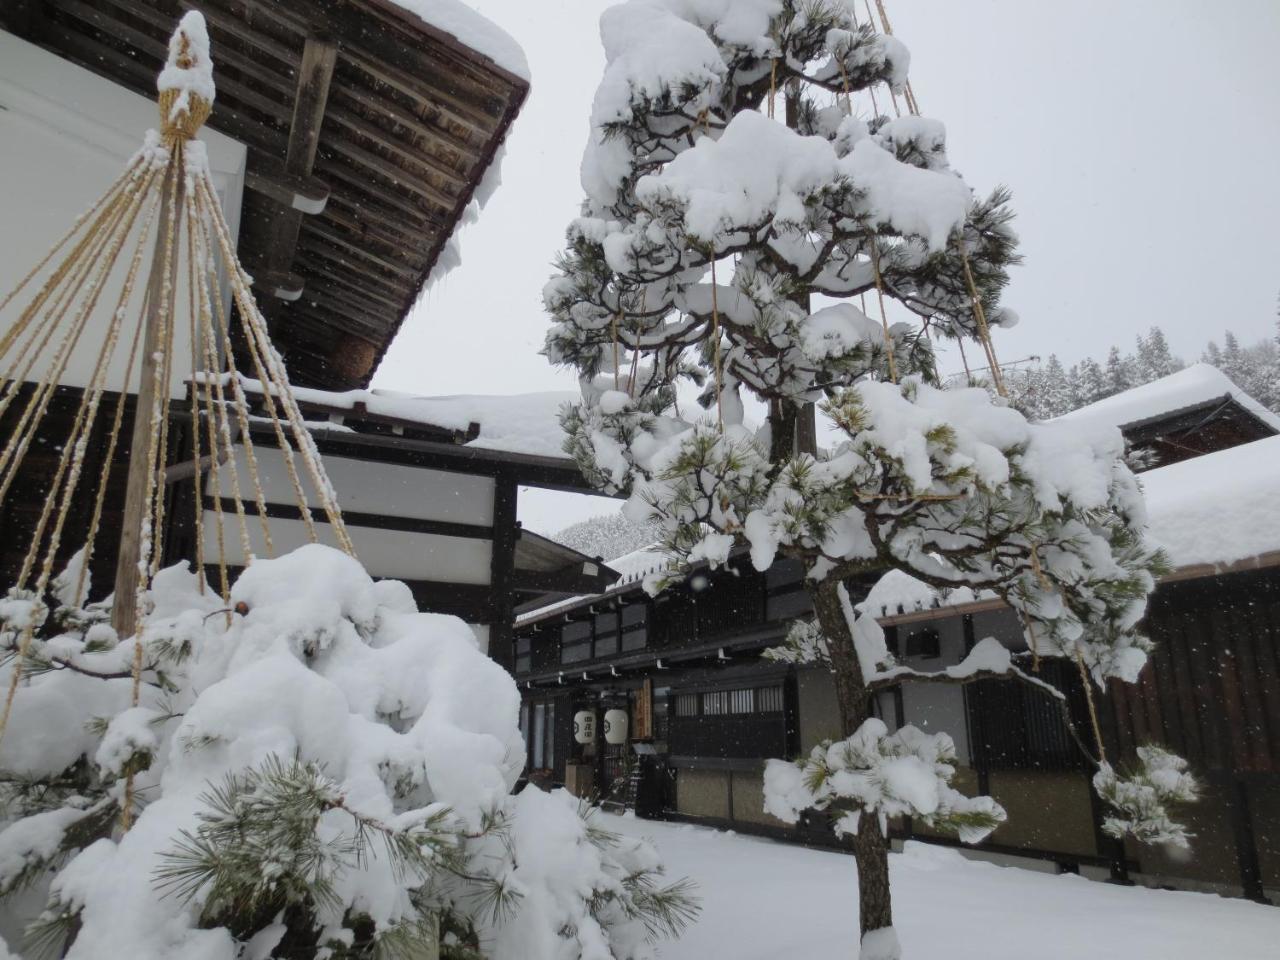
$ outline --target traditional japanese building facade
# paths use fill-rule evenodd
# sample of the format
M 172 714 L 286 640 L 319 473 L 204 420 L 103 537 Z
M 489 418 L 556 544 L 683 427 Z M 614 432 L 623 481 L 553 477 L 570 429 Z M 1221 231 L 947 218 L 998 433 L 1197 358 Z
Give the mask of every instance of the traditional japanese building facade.
M 1010 817 L 979 850 L 1122 880 L 1210 889 L 1261 899 L 1280 888 L 1280 505 L 1280 421 L 1214 369 L 1199 366 L 1071 415 L 1105 418 L 1123 429 L 1134 448 L 1156 452 L 1143 460 L 1168 464 L 1144 473 L 1153 536 L 1165 546 L 1176 568 L 1151 597 L 1145 628 L 1159 646 L 1137 687 L 1115 683 L 1102 719 L 1110 756 L 1122 763 L 1143 742 L 1165 743 L 1188 758 L 1205 785 L 1203 800 L 1185 812 L 1197 837 L 1190 858 L 1112 840 L 1101 831 L 1102 812 L 1089 787 L 1090 772 L 1054 707 L 1022 685 L 988 681 L 958 686 L 906 683 L 879 696 L 878 713 L 892 728 L 907 722 L 955 738 L 961 788 L 988 793 L 1006 807 Z M 840 732 L 834 685 L 825 669 L 776 663 L 762 656 L 810 606 L 798 563 L 782 561 L 761 575 L 740 555 L 724 571 L 694 571 L 684 582 L 651 599 L 642 589 L 643 575 L 664 563 L 657 551 L 642 551 L 610 562 L 624 577 L 607 592 L 529 611 L 518 619 L 514 673 L 524 689 L 531 771 L 634 804 L 643 815 L 692 820 L 819 843 L 836 842 L 820 817 L 789 828 L 762 810 L 762 767 L 766 757 L 793 757 Z M 930 672 L 958 663 L 980 638 L 995 637 L 1015 652 L 1026 649 L 1018 616 L 997 599 L 956 591 L 943 595 L 902 574 L 847 584 L 854 602 L 877 617 L 898 660 Z M 629 745 L 574 741 L 574 717 L 614 709 L 630 711 Z M 1039 669 L 1068 694 L 1070 710 L 1080 729 L 1089 728 L 1087 709 L 1076 671 L 1060 661 L 1043 660 Z M 899 825 L 897 837 L 947 842 L 910 822 Z
M 154 91 L 170 33 L 186 9 L 200 10 L 209 24 L 217 97 L 202 136 L 225 218 L 294 385 L 302 388 L 302 403 L 361 558 L 375 576 L 405 580 L 425 609 L 462 615 L 500 655 L 509 644 L 513 607 L 524 601 L 605 588 L 613 576 L 591 559 L 521 530 L 515 517 L 518 485 L 582 489 L 583 481 L 558 445 L 512 441 L 509 420 L 535 415 L 555 429 L 557 396 L 507 398 L 505 408 L 473 398 L 426 400 L 366 390 L 376 366 L 425 288 L 455 261 L 454 236 L 496 185 L 496 158 L 528 91 L 528 73 L 518 46 L 477 14 L 454 15 L 445 28 L 422 18 L 420 5 L 381 0 L 15 0 L 0 6 L 0 294 L 9 291 L 70 223 L 115 180 L 157 119 Z M 168 434 L 166 563 L 192 557 L 198 507 L 208 542 L 233 515 L 226 469 L 219 488 L 209 476 L 195 477 L 191 457 L 190 348 L 181 324 L 175 333 L 174 415 Z M 74 363 L 64 372 L 37 441 L 0 513 L 0 586 L 11 584 L 87 379 Z M 250 425 L 261 468 L 271 533 L 277 552 L 307 539 L 269 417 Z M 128 443 L 117 445 L 91 576 L 95 601 L 111 591 L 123 502 Z M 121 362 L 103 406 L 126 391 L 124 437 L 131 431 L 137 381 L 126 382 Z M 89 439 L 85 476 L 101 473 L 106 422 Z M 239 370 L 254 369 L 235 323 L 232 344 Z M 0 421 L 0 436 L 8 436 L 25 405 L 20 398 Z M 92 498 L 85 497 L 69 524 L 87 528 Z M 90 317 L 86 337 L 102 335 L 109 311 Z M 243 563 L 237 536 L 226 530 L 232 566 Z M 60 564 L 81 544 L 65 536 Z M 321 540 L 333 540 L 318 510 Z

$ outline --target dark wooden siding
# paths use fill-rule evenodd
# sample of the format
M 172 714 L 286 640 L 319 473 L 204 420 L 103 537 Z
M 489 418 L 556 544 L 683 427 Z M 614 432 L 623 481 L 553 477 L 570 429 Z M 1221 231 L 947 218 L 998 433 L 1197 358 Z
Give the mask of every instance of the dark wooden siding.
M 1279 775 L 1280 771 L 1280 570 L 1264 570 L 1162 585 L 1152 599 L 1147 618 L 1148 631 L 1158 647 L 1137 685 L 1112 683 L 1116 738 L 1123 753 L 1146 741 L 1164 743 L 1188 759 L 1196 770 L 1217 773 Z
M 41 420 L 36 437 L 21 463 L 14 480 L 0 507 L 0 586 L 7 588 L 16 582 L 65 444 L 69 439 L 83 391 L 69 387 L 57 387 Z M 113 590 L 135 397 L 126 397 L 124 416 L 112 462 L 100 525 L 90 570 L 92 600 L 100 600 Z M 83 467 L 53 567 L 55 576 L 84 543 L 90 524 L 119 394 L 105 394 L 88 439 Z M 193 518 L 190 498 L 193 484 L 188 481 L 167 486 L 165 552 L 166 564 L 190 553 Z M 25 412 L 34 386 L 26 383 L 0 420 L 0 439 L 9 439 Z M 176 416 L 169 433 L 169 464 L 188 451 L 185 420 Z M 175 414 L 181 404 L 174 402 Z

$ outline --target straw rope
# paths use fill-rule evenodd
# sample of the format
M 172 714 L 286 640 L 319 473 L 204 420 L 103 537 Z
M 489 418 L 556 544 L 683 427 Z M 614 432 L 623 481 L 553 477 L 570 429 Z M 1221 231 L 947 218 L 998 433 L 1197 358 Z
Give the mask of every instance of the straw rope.
M 90 388 L 83 393 L 69 437 L 63 448 L 15 584 L 18 590 L 26 590 L 50 518 L 56 514 L 47 552 L 34 590 L 37 604 L 47 588 L 72 496 L 79 478 L 87 447 L 85 440 L 97 411 L 110 361 L 117 343 L 124 307 L 131 295 L 141 257 L 134 257 L 106 337 L 100 347 L 91 377 Z M 0 502 L 13 479 L 37 428 L 57 381 L 56 377 L 46 376 L 36 391 L 40 396 L 39 416 L 30 420 L 30 430 L 25 426 L 35 404 L 29 405 L 13 439 L 22 438 L 15 448 L 12 438 L 4 453 L 13 467 L 0 486 Z M 21 634 L 0 719 L 0 740 L 7 729 L 17 688 L 24 673 L 37 624 L 30 618 Z M 78 328 L 64 336 L 62 347 L 73 346 L 83 331 L 84 321 L 100 296 L 105 280 L 104 271 L 100 269 L 89 298 L 78 316 Z M 141 202 L 131 205 L 123 234 L 115 248 L 117 253 L 125 235 L 132 230 Z M 60 353 L 54 358 L 58 377 L 65 368 L 66 355 Z M 143 235 L 148 235 L 154 207 L 144 224 Z M 63 479 L 71 475 L 63 491 Z
M 235 258 L 229 239 L 229 232 L 217 206 L 212 204 L 209 218 L 227 263 L 231 266 L 231 283 L 247 337 L 251 343 L 256 339 L 257 355 L 254 363 L 265 370 L 268 378 L 262 382 L 265 393 L 276 391 L 300 456 L 321 501 L 322 506 L 341 548 L 351 556 L 355 554 L 330 485 L 318 465 L 318 454 L 313 439 L 303 424 L 303 417 L 290 390 L 281 359 L 266 333 L 265 322 L 249 290 L 251 280 Z M 207 175 L 198 181 L 198 188 L 206 194 L 206 200 L 213 195 Z
M 1081 649 L 1077 646 L 1075 652 L 1075 658 L 1085 694 L 1087 707 L 1098 753 L 1100 764 L 1105 764 L 1107 761 L 1104 741 L 1092 687 L 1092 683 L 1086 667 Z
M 717 415 L 717 424 L 719 431 L 723 433 L 723 378 L 721 348 L 721 335 L 718 302 L 716 271 L 716 260 L 713 252 L 711 262 L 712 308 L 714 357 L 714 370 L 716 393 Z
M 80 486 L 110 377 L 139 284 L 145 250 L 153 248 L 150 277 L 132 326 L 122 385 L 107 427 L 73 599 L 77 607 L 83 603 L 135 367 L 139 392 L 150 391 L 149 408 L 135 410 L 134 445 L 142 462 L 133 466 L 131 497 L 142 494 L 134 598 L 140 618 L 133 638 L 130 703 L 141 703 L 148 591 L 163 559 L 166 521 L 165 472 L 170 441 L 179 278 L 186 280 L 192 382 L 189 390 L 198 582 L 206 589 L 202 449 L 208 450 L 208 478 L 215 492 L 221 594 L 226 601 L 230 590 L 222 505 L 220 461 L 226 459 L 244 563 L 253 557 L 230 420 L 235 418 L 267 552 L 274 553 L 261 474 L 252 438 L 250 407 L 235 360 L 228 319 L 218 292 L 218 259 L 225 267 L 247 347 L 309 537 L 319 539 L 300 473 L 305 472 L 342 550 L 355 553 L 332 487 L 250 287 L 251 280 L 240 265 L 207 166 L 188 146 L 211 112 L 211 103 L 189 91 L 167 90 L 160 93 L 161 145 L 139 150 L 116 179 L 0 301 L 3 311 L 25 290 L 31 297 L 0 335 L 0 359 L 5 366 L 0 394 L 0 417 L 21 397 L 24 403 L 0 451 L 0 503 L 7 496 L 33 443 L 47 425 L 50 405 L 119 265 L 126 264 L 123 281 L 50 481 L 15 585 L 18 592 L 34 587 L 31 615 L 22 627 L 0 717 L 0 739 L 5 735 L 34 641 L 48 611 L 43 605 Z M 120 826 L 131 827 L 136 804 L 135 777 L 126 775 Z M 180 33 L 176 64 L 193 66 L 188 39 Z M 614 384 L 620 374 L 618 316 L 614 322 Z
M 884 299 L 883 282 L 879 260 L 878 243 L 873 235 L 870 246 L 870 253 L 882 327 L 887 356 L 888 366 L 891 382 L 896 384 L 898 380 L 898 374 L 892 337 L 890 331 Z

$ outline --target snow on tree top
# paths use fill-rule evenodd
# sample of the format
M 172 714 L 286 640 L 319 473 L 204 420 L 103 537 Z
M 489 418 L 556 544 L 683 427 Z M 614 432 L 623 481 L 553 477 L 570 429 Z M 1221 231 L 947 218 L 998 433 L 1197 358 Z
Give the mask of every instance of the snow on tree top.
M 416 16 L 423 21 L 453 36 L 464 45 L 487 57 L 500 67 L 527 81 L 531 75 L 526 55 L 517 41 L 493 22 L 459 0 L 392 0 L 396 5 Z
M 952 174 L 922 169 L 901 161 L 869 137 L 859 140 L 847 156 L 839 157 L 833 144 L 822 137 L 801 135 L 753 110 L 735 114 L 718 140 L 706 138 L 668 163 L 661 172 L 641 178 L 635 191 L 642 204 L 674 199 L 682 204 L 684 227 L 689 236 L 711 244 L 734 225 L 752 224 L 770 219 L 777 225 L 804 223 L 806 212 L 805 200 L 844 176 L 865 194 L 861 204 L 872 222 L 889 224 L 900 233 L 921 236 L 933 250 L 944 248 L 950 235 L 963 223 L 972 196 L 967 184 Z M 613 266 L 617 271 L 626 267 L 626 259 Z
M 1280 550 L 1280 437 L 1271 437 L 1201 456 L 1146 472 L 1141 478 L 1147 503 L 1152 538 L 1164 548 L 1175 568 L 1201 564 L 1228 564 Z
M 1268 410 L 1214 366 L 1206 363 L 1196 363 L 1170 375 L 1101 400 L 1057 418 L 1057 422 L 1108 424 L 1123 428 L 1157 416 L 1170 414 L 1230 395 L 1232 399 L 1274 430 L 1280 433 L 1280 416 Z

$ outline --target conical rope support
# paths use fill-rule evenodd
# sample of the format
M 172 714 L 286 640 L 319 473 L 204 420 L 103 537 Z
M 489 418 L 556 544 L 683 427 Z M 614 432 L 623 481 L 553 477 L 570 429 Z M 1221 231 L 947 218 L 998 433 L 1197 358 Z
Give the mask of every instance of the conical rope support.
M 255 431 L 276 450 L 309 542 L 321 540 L 318 508 L 337 547 L 356 555 L 332 486 L 236 251 L 198 133 L 213 110 L 212 67 L 202 29 L 189 33 L 186 18 L 173 38 L 159 96 L 160 124 L 114 182 L 0 301 L 0 508 L 17 498 L 36 505 L 17 580 L 9 586 L 0 627 L 0 651 L 10 657 L 0 721 L 2 739 L 23 685 L 38 664 L 48 667 L 43 638 L 52 629 L 50 589 L 60 562 L 75 561 L 70 601 L 77 609 L 89 601 L 89 569 L 100 533 L 119 509 L 119 480 L 128 472 L 112 616 L 118 642 L 131 645 L 130 702 L 137 707 L 144 685 L 159 683 L 145 637 L 152 579 L 168 559 L 164 542 L 174 502 L 166 493 L 170 470 L 181 457 L 193 479 L 194 572 L 203 593 L 207 562 L 218 569 L 217 593 L 228 603 L 232 566 L 248 566 L 259 549 L 275 554 L 262 462 L 255 449 Z M 133 772 L 125 780 L 120 825 L 128 830 L 136 808 Z M 223 503 L 233 503 L 238 553 L 230 554 Z M 83 543 L 72 554 L 66 536 L 77 528 L 78 509 L 85 509 Z M 243 376 L 235 364 L 237 342 L 249 359 L 253 376 Z M 258 519 L 257 545 L 248 514 Z M 240 324 L 239 339 L 231 336 L 233 318 Z M 131 418 L 132 438 L 121 438 Z

